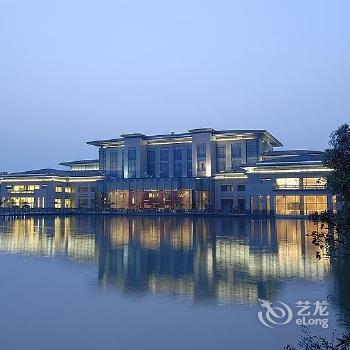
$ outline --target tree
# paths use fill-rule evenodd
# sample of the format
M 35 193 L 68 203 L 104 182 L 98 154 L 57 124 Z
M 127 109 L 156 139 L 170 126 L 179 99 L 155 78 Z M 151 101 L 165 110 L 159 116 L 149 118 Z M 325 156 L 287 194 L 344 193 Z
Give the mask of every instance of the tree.
M 329 144 L 330 148 L 326 150 L 325 154 L 324 165 L 334 170 L 328 179 L 329 188 L 336 197 L 342 200 L 342 215 L 346 222 L 350 223 L 350 124 L 343 124 L 331 134 Z

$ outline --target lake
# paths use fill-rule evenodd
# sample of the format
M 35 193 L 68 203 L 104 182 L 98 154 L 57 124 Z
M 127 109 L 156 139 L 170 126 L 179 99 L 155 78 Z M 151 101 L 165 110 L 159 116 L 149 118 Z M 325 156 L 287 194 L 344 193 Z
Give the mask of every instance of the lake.
M 222 349 L 281 349 L 288 343 L 297 344 L 301 330 L 297 322 L 302 305 L 309 305 L 304 312 L 311 332 L 328 336 L 337 325 L 338 314 L 349 305 L 350 291 L 347 263 L 339 260 L 316 259 L 316 248 L 306 233 L 319 228 L 309 221 L 276 219 L 253 220 L 244 218 L 131 217 L 78 216 L 74 217 L 39 217 L 19 219 L 0 219 L 0 348 L 5 350 L 28 349 Z M 276 314 L 274 319 L 261 304 L 262 300 L 273 302 Z M 310 324 L 316 320 L 327 319 L 328 328 Z M 324 300 L 328 305 L 319 306 Z

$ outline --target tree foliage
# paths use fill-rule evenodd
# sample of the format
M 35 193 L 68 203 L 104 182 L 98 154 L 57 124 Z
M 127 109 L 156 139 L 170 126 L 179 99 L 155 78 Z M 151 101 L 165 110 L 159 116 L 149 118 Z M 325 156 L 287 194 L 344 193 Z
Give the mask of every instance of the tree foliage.
M 334 170 L 328 179 L 328 185 L 333 194 L 342 199 L 342 211 L 349 219 L 350 209 L 350 124 L 343 124 L 331 134 L 329 144 L 330 148 L 326 149 L 325 156 L 324 165 Z

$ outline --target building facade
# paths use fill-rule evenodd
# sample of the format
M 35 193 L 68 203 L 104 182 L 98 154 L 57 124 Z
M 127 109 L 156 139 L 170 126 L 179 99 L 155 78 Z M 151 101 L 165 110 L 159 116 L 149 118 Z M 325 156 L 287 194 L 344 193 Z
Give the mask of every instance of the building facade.
M 332 170 L 323 166 L 323 152 L 302 150 L 280 151 L 274 149 L 284 146 L 266 130 L 217 130 L 207 128 L 189 130 L 188 132 L 149 136 L 137 133 L 121 135 L 120 138 L 87 142 L 98 148 L 99 159 L 60 163 L 68 170 L 59 170 L 47 169 L 11 174 L 0 176 L 1 205 L 38 208 L 76 208 L 128 210 L 191 211 L 208 213 L 298 216 L 319 212 L 336 210 L 336 200 L 327 189 L 327 176 Z

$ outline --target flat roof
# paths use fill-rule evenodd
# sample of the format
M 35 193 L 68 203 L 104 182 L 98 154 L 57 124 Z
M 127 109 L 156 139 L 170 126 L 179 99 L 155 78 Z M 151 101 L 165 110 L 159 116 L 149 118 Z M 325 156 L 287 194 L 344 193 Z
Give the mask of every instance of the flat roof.
M 39 177 L 89 177 L 102 176 L 101 172 L 97 170 L 85 171 L 68 171 L 48 168 L 46 169 L 41 169 L 19 172 L 9 173 L 6 175 L 2 175 L 0 178 L 11 178 L 30 177 L 34 177 L 32 176 Z
M 79 160 L 63 162 L 59 163 L 59 165 L 66 166 L 77 165 L 81 165 L 98 164 L 99 162 L 99 160 L 97 159 L 91 159 L 87 160 Z
M 97 146 L 100 147 L 107 146 L 118 146 L 123 145 L 125 138 L 133 138 L 137 137 L 141 138 L 145 140 L 157 140 L 183 138 L 190 138 L 192 134 L 209 132 L 215 135 L 253 135 L 257 135 L 264 136 L 273 146 L 278 147 L 284 146 L 283 144 L 269 132 L 267 130 L 259 129 L 237 129 L 219 130 L 219 131 L 209 128 L 201 128 L 197 129 L 192 129 L 187 132 L 181 133 L 160 134 L 154 135 L 146 135 L 139 133 L 122 134 L 120 138 L 116 138 L 101 140 L 90 141 L 86 144 Z

